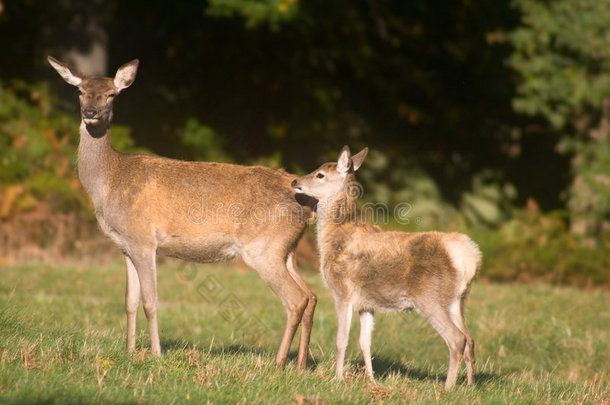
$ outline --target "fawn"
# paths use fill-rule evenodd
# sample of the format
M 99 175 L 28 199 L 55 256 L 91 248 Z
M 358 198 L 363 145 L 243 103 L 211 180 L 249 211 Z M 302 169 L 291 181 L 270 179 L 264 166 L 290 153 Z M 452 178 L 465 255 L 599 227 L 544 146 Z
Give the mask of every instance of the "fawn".
M 306 201 L 301 205 L 291 187 L 292 176 L 281 170 L 216 163 L 179 161 L 152 155 L 120 153 L 111 146 L 109 132 L 114 97 L 134 82 L 139 60 L 134 60 L 120 67 L 113 78 L 88 76 L 49 56 L 48 61 L 64 80 L 79 89 L 81 120 L 77 167 L 80 180 L 91 198 L 100 228 L 124 253 L 126 264 L 126 279 L 127 351 L 135 351 L 136 315 L 141 296 L 148 323 L 152 354 L 158 356 L 161 352 L 157 323 L 157 280 L 156 255 L 160 254 L 198 262 L 216 262 L 241 256 L 248 265 L 254 268 L 283 304 L 286 314 L 286 325 L 275 362 L 278 367 L 285 364 L 291 343 L 300 323 L 301 329 L 297 366 L 305 369 L 316 301 L 315 296 L 296 269 L 294 250 L 305 229 L 311 213 Z
M 368 377 L 373 381 L 373 373 L 370 349 L 374 310 L 397 312 L 414 309 L 425 317 L 445 341 L 450 351 L 449 366 L 445 387 L 449 389 L 455 384 L 462 356 L 466 362 L 468 384 L 474 382 L 474 342 L 464 320 L 464 307 L 471 283 L 481 262 L 481 251 L 468 236 L 457 233 L 427 232 L 384 232 L 377 226 L 360 223 L 356 220 L 356 207 L 357 191 L 354 173 L 363 164 L 368 148 L 351 157 L 349 148 L 345 145 L 336 163 L 326 163 L 313 172 L 291 182 L 294 190 L 317 199 L 317 238 L 321 261 L 321 275 L 334 296 L 338 322 L 336 376 L 342 378 L 345 353 L 353 309 L 360 311 L 360 344 Z

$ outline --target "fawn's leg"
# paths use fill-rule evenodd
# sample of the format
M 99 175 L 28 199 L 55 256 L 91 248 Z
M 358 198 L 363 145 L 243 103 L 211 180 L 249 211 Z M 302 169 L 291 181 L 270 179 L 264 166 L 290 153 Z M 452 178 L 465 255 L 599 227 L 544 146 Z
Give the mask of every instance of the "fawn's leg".
M 374 313 L 371 311 L 360 311 L 360 334 L 359 341 L 360 347 L 362 351 L 365 363 L 366 371 L 367 375 L 372 382 L 374 380 L 373 373 L 371 354 L 371 349 L 372 333 L 374 322 Z
M 464 359 L 467 371 L 467 378 L 468 384 L 474 384 L 475 353 L 474 349 L 475 343 L 466 325 L 464 314 L 464 311 L 466 296 L 464 296 L 452 303 L 450 309 L 451 317 L 453 322 L 466 337 L 466 343 L 464 351 Z
M 337 353 L 336 368 L 336 378 L 342 378 L 343 374 L 344 362 L 346 349 L 348 342 L 351 323 L 352 311 L 352 305 L 345 301 L 337 300 L 335 307 L 338 321 L 338 326 L 336 340 Z

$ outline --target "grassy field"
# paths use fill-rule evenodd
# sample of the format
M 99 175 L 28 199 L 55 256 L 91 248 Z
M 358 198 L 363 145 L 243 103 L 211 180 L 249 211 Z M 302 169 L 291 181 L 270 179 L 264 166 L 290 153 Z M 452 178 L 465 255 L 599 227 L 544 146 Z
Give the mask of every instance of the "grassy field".
M 284 318 L 282 306 L 255 273 L 236 266 L 165 264 L 159 268 L 160 313 L 159 318 L 163 357 L 152 359 L 144 348 L 131 357 L 125 353 L 124 270 L 121 264 L 101 267 L 57 266 L 49 265 L 27 266 L 12 265 L 0 267 L 0 400 L 1 404 L 132 403 L 366 403 L 373 401 L 428 403 L 575 403 L 610 404 L 610 293 L 537 285 L 505 285 L 478 283 L 473 288 L 466 316 L 477 347 L 476 385 L 465 386 L 463 367 L 456 388 L 446 393 L 443 388 L 449 352 L 439 336 L 416 314 L 378 314 L 373 339 L 374 367 L 378 381 L 374 385 L 365 380 L 357 340 L 357 316 L 354 322 L 347 357 L 347 381 L 333 380 L 335 319 L 332 299 L 317 274 L 306 274 L 306 279 L 319 296 L 308 369 L 303 372 L 294 368 L 296 345 L 285 371 L 273 368 L 273 358 L 283 330 Z M 144 316 L 139 315 L 138 347 L 149 345 Z

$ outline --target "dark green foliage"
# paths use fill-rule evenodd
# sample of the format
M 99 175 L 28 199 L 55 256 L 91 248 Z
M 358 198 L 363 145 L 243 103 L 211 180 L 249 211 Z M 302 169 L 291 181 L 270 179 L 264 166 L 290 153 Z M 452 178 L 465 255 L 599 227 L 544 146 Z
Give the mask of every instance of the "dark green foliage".
M 280 23 L 292 19 L 298 11 L 298 0 L 258 0 L 254 1 L 248 0 L 210 0 L 206 11 L 209 15 L 219 17 L 229 17 L 235 15 L 239 15 L 244 18 L 248 27 L 253 28 L 267 21 L 270 27 L 276 29 Z
M 511 34 L 510 39 L 515 49 L 509 63 L 521 76 L 514 105 L 517 110 L 532 115 L 538 114 L 545 117 L 552 126 L 564 133 L 560 149 L 572 156 L 572 182 L 569 190 L 568 199 L 572 232 L 589 237 L 599 237 L 601 232 L 610 228 L 610 51 L 608 45 L 608 28 L 610 24 L 610 2 L 606 0 L 562 0 L 550 2 L 537 0 L 519 0 L 515 2 L 523 14 L 522 25 Z
M 186 122 L 180 138 L 182 142 L 188 149 L 191 156 L 198 160 L 222 162 L 231 162 L 231 158 L 224 152 L 223 147 L 222 137 L 214 131 L 211 127 L 202 124 L 195 118 L 191 116 Z
M 57 119 L 57 115 L 51 115 L 50 96 L 47 86 L 31 86 L 25 83 L 17 81 L 11 86 L 0 86 L 0 136 L 2 159 L 1 163 L 5 169 L 1 172 L 3 182 L 21 181 L 28 177 L 33 171 L 46 169 L 52 157 L 52 152 L 61 153 L 65 151 L 65 145 L 69 143 L 68 139 L 59 142 L 57 131 L 65 133 L 73 122 Z M 48 133 L 43 133 L 46 128 Z M 75 130 L 74 125 L 70 129 Z
M 505 222 L 495 231 L 476 229 L 470 231 L 475 239 L 479 242 L 484 253 L 484 265 L 481 272 L 483 278 L 499 281 L 542 281 L 558 284 L 568 284 L 591 287 L 596 286 L 606 286 L 610 284 L 610 275 L 607 270 L 610 266 L 610 258 L 606 249 L 590 246 L 582 242 L 581 238 L 569 232 L 566 219 L 567 215 L 557 212 L 542 214 L 535 210 L 518 212 L 514 218 Z M 610 234 L 606 233 L 600 237 L 599 243 L 606 247 L 610 245 Z
M 51 107 L 53 103 L 57 104 L 49 94 L 48 86 L 40 85 L 29 85 L 22 82 L 14 82 L 11 86 L 0 85 L 0 164 L 3 168 L 0 172 L 1 187 L 5 193 L 3 217 L 21 209 L 28 208 L 37 202 L 57 197 L 68 205 L 63 209 L 73 209 L 75 202 L 78 206 L 84 202 L 75 192 L 74 184 L 67 184 L 74 179 L 73 157 L 78 137 L 77 121 Z M 13 198 L 8 203 L 5 198 Z M 9 192 L 11 186 L 15 192 Z M 21 187 L 18 191 L 15 187 Z
M 552 2 L 537 0 L 519 0 L 515 2 L 522 14 L 522 25 L 512 33 L 510 37 L 514 52 L 510 60 L 511 66 L 519 72 L 523 79 L 518 86 L 518 96 L 514 102 L 517 110 L 530 114 L 542 114 L 557 128 L 565 128 L 581 115 L 593 114 L 601 109 L 602 102 L 607 98 L 610 91 L 610 52 L 607 41 L 607 32 L 610 19 L 610 2 L 606 0 L 561 0 Z

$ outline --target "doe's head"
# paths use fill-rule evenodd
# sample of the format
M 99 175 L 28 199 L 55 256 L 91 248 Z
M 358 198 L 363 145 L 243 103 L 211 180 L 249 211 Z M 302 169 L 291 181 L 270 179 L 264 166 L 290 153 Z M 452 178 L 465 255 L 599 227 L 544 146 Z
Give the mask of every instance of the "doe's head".
M 360 168 L 368 152 L 368 148 L 365 148 L 357 154 L 352 156 L 349 147 L 345 145 L 339 155 L 337 162 L 332 162 L 326 163 L 311 173 L 302 177 L 293 180 L 291 185 L 296 192 L 308 195 L 315 198 L 320 201 L 334 198 L 340 193 L 346 191 L 346 187 L 349 180 L 349 175 Z
M 51 65 L 66 82 L 78 88 L 79 94 L 81 117 L 84 123 L 88 125 L 109 125 L 112 119 L 112 109 L 114 98 L 123 90 L 131 85 L 135 80 L 137 70 L 139 61 L 135 59 L 125 64 L 118 69 L 114 78 L 110 78 L 91 76 L 85 75 L 70 65 L 63 63 L 54 58 L 49 55 L 48 60 Z

